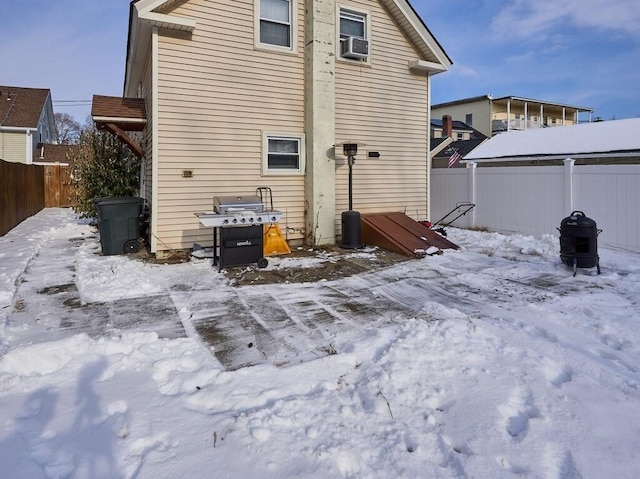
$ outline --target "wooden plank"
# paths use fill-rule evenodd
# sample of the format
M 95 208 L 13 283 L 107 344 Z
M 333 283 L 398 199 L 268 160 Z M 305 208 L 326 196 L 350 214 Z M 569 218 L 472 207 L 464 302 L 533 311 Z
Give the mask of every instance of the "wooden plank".
M 74 190 L 68 172 L 68 167 L 57 164 L 44 165 L 44 187 L 45 207 L 69 207 L 73 206 Z
M 458 249 L 457 245 L 439 235 L 424 225 L 410 218 L 403 213 L 393 212 L 389 213 L 366 214 L 361 216 L 361 237 L 364 244 L 374 245 L 413 257 L 433 246 L 442 249 Z

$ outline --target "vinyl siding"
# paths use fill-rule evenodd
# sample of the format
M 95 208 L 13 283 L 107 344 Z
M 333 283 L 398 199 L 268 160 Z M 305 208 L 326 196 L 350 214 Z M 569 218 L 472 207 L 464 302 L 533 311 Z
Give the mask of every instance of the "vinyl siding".
M 27 136 L 25 132 L 0 132 L 0 158 L 7 162 L 22 163 L 26 163 Z
M 285 211 L 283 224 L 290 227 L 289 239 L 302 238 L 300 231 L 304 224 L 304 176 L 262 176 L 262 131 L 285 134 L 304 134 L 304 128 L 304 20 L 304 2 L 300 1 L 298 7 L 298 54 L 280 53 L 255 49 L 253 40 L 254 18 L 254 0 L 242 0 L 224 3 L 193 0 L 180 4 L 171 14 L 196 19 L 197 26 L 192 35 L 161 32 L 159 39 L 158 74 L 158 118 L 153 119 L 158 125 L 158 200 L 156 205 L 158 218 L 158 250 L 191 248 L 194 242 L 209 246 L 212 241 L 211 228 L 201 228 L 193 213 L 212 210 L 213 197 L 235 194 L 255 194 L 256 187 L 267 186 L 272 187 L 275 207 Z M 192 170 L 193 178 L 182 178 L 182 170 Z
M 415 219 L 424 219 L 426 215 L 427 191 L 427 140 L 428 130 L 427 117 L 428 97 L 426 76 L 410 73 L 408 62 L 421 57 L 378 1 L 340 1 L 343 6 L 369 11 L 371 16 L 370 49 L 372 65 L 368 66 L 336 59 L 336 142 L 357 141 L 359 145 L 357 159 L 353 169 L 353 207 L 361 213 L 403 211 Z M 341 212 L 348 208 L 348 167 L 341 151 L 336 149 L 336 220 L 339 224 Z M 367 151 L 378 151 L 381 158 L 367 158 Z
M 491 138 L 492 122 L 491 108 L 489 100 L 484 100 L 449 106 L 432 110 L 432 115 L 434 119 L 440 119 L 445 115 L 449 115 L 455 120 L 465 122 L 467 114 L 472 114 L 473 123 L 472 127 L 487 136 Z

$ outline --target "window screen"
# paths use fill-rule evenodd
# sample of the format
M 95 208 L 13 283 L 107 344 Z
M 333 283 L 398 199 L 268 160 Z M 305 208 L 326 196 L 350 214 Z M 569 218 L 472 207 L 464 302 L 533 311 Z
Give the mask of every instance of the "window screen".
M 260 43 L 286 47 L 291 47 L 291 4 L 290 0 L 261 0 L 260 5 Z

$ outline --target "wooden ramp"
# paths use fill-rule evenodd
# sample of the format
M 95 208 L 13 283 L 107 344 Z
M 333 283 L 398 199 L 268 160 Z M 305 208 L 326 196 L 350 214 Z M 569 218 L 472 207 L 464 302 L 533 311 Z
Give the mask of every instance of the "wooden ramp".
M 403 213 L 397 212 L 393 213 L 378 213 L 361 215 L 361 239 L 365 244 L 377 246 L 413 257 L 423 255 L 428 248 L 433 246 L 442 249 L 459 249 L 459 247 L 439 234 L 431 230 L 426 226 L 412 219 Z

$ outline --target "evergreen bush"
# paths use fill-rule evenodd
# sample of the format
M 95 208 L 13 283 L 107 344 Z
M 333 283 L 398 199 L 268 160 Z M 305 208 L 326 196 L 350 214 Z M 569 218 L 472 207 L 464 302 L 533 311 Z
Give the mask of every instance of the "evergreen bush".
M 96 218 L 97 214 L 94 204 L 95 198 L 122 196 L 138 196 L 140 185 L 140 171 L 141 161 L 135 154 L 114 135 L 106 131 L 97 129 L 93 126 L 82 131 L 79 137 L 77 150 L 69 156 L 70 166 L 69 170 L 75 189 L 75 201 L 74 210 L 81 218 Z

